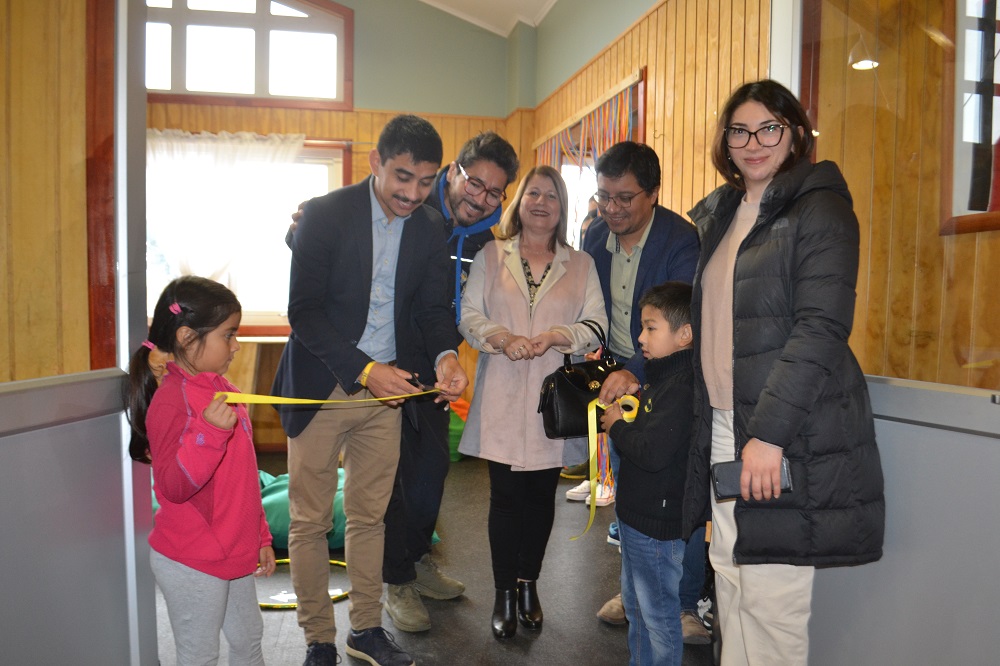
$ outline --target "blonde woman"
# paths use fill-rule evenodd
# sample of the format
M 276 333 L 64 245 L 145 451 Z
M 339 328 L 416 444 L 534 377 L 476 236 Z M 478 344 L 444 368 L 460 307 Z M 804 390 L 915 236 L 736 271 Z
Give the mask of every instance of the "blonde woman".
M 542 379 L 561 364 L 563 353 L 582 354 L 598 346 L 593 332 L 580 321 L 591 319 L 607 330 L 604 300 L 592 257 L 570 247 L 566 240 L 568 201 L 566 186 L 557 170 L 541 165 L 526 174 L 501 221 L 497 239 L 483 247 L 474 260 L 462 300 L 462 316 L 459 329 L 469 344 L 480 352 L 474 394 L 459 451 L 488 460 L 491 488 L 488 524 L 496 597 L 491 629 L 498 639 L 513 637 L 518 621 L 528 629 L 541 629 L 543 616 L 536 586 L 553 521 L 556 490 L 561 467 L 584 461 L 584 440 L 552 440 L 545 437 L 541 415 L 536 412 Z

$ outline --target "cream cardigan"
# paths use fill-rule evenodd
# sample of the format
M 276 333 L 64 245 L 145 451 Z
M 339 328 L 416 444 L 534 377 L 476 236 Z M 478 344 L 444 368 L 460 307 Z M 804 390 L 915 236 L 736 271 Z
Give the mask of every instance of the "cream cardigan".
M 474 258 L 462 299 L 462 316 L 459 329 L 469 344 L 480 352 L 475 379 L 474 394 L 459 449 L 463 453 L 510 465 L 514 471 L 528 471 L 552 468 L 582 462 L 586 457 L 585 439 L 553 440 L 545 436 L 541 417 L 537 410 L 542 379 L 562 364 L 564 353 L 581 354 L 596 348 L 599 343 L 589 328 L 577 322 L 590 318 L 608 330 L 604 301 L 594 262 L 588 254 L 563 246 L 558 247 L 550 269 L 536 295 L 534 307 L 529 307 L 529 294 L 521 263 L 518 239 L 490 241 Z M 506 332 L 531 338 L 545 331 L 560 332 L 572 343 L 566 347 L 552 347 L 541 356 L 530 360 L 511 361 L 485 340 L 495 334 Z

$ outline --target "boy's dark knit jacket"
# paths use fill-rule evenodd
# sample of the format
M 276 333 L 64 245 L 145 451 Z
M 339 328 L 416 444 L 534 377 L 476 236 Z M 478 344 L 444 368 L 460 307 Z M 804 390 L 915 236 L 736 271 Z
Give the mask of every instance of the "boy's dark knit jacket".
M 641 393 L 637 417 L 632 424 L 617 420 L 608 433 L 621 457 L 616 496 L 616 511 L 618 519 L 647 536 L 659 540 L 671 540 L 682 538 L 682 505 L 693 422 L 693 383 L 692 348 L 687 348 L 663 358 L 648 360 L 645 365 L 646 383 Z

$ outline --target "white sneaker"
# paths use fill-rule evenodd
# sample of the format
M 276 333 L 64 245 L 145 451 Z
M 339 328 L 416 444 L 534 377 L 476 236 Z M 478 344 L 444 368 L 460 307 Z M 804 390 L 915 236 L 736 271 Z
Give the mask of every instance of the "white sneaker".
M 573 488 L 566 491 L 565 495 L 567 500 L 574 501 L 583 501 L 589 498 L 590 494 L 590 480 L 585 480 Z
M 607 506 L 615 501 L 614 492 L 606 487 L 602 484 L 598 484 L 596 495 L 596 505 L 599 507 Z M 591 505 L 591 499 L 588 488 L 588 493 L 585 500 L 587 506 Z

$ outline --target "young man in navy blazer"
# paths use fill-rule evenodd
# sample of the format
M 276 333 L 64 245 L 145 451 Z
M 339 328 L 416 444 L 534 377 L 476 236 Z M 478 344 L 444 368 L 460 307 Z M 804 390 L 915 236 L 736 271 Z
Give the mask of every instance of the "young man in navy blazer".
M 448 284 L 448 255 L 441 237 L 441 215 L 421 204 L 429 193 L 442 157 L 441 139 L 429 122 L 412 115 L 396 116 L 385 126 L 370 157 L 372 177 L 307 202 L 291 240 L 292 253 L 288 315 L 292 330 L 275 377 L 273 393 L 280 396 L 351 401 L 414 393 L 416 381 L 441 388 L 440 401 L 457 399 L 469 382 L 458 361 Z M 329 575 L 327 533 L 330 529 L 341 453 L 344 467 L 345 554 L 351 586 L 347 653 L 381 666 L 409 666 L 414 662 L 381 627 L 382 564 L 384 548 L 384 518 L 400 454 L 401 400 L 326 408 L 281 406 L 279 411 L 288 442 L 290 518 L 289 543 L 292 580 L 298 600 L 298 619 L 309 647 L 305 664 L 323 666 L 337 663 L 335 618 L 328 593 Z

